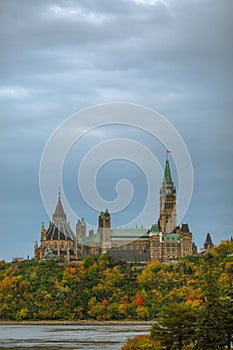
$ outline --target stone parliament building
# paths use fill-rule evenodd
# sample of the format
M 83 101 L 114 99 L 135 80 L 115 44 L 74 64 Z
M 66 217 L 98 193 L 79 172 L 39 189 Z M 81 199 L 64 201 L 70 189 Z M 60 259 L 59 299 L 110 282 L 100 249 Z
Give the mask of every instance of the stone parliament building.
M 147 262 L 156 259 L 161 262 L 176 261 L 178 257 L 192 254 L 197 252 L 188 224 L 183 224 L 177 227 L 176 218 L 176 190 L 172 179 L 169 162 L 167 158 L 166 162 L 162 184 L 160 190 L 160 215 L 157 223 L 152 224 L 151 229 L 141 228 L 111 228 L 111 216 L 107 209 L 101 212 L 98 219 L 98 228 L 96 233 L 91 229 L 87 236 L 85 219 L 78 220 L 76 227 L 76 235 L 72 230 L 69 224 L 61 202 L 60 193 L 54 214 L 47 230 L 45 228 L 43 222 L 41 229 L 40 246 L 36 241 L 34 247 L 34 257 L 39 260 L 62 256 L 67 260 L 79 260 L 89 255 L 97 255 L 101 253 L 111 253 L 115 261 L 140 262 Z

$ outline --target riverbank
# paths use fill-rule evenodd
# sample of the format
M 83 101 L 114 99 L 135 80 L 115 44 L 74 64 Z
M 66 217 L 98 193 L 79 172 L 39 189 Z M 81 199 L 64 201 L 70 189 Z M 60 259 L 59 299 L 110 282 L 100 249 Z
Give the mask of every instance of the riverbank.
M 94 325 L 98 326 L 119 325 L 143 325 L 141 326 L 147 325 L 151 325 L 155 322 L 153 321 L 139 321 L 135 320 L 123 321 L 116 321 L 112 320 L 110 321 L 82 320 L 66 321 L 65 319 L 64 321 L 60 320 L 28 320 L 14 321 L 8 320 L 10 321 L 0 321 L 0 325 Z

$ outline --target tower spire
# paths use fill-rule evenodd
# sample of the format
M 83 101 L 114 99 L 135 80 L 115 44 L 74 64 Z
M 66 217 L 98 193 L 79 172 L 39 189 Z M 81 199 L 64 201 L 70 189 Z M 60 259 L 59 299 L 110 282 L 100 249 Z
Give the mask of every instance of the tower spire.
M 173 186 L 173 184 L 170 168 L 169 161 L 170 160 L 166 159 L 166 163 L 165 167 L 164 176 L 163 182 L 166 187 L 171 186 Z
M 59 187 L 58 200 L 55 211 L 53 215 L 53 221 L 56 218 L 61 218 L 66 220 L 66 215 L 63 208 L 61 201 L 61 194 L 60 189 Z

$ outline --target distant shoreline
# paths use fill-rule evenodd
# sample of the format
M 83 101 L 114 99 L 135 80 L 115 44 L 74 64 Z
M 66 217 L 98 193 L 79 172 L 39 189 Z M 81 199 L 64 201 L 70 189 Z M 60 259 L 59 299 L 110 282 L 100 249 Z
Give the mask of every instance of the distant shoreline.
M 151 325 L 155 322 L 151 320 L 149 321 L 139 321 L 135 320 L 129 321 L 131 320 L 125 321 L 112 321 L 114 320 L 108 321 L 97 321 L 93 320 L 93 321 L 88 320 L 88 321 L 84 320 L 70 321 L 63 320 L 65 321 L 59 320 L 37 320 L 39 321 L 34 320 L 18 321 L 14 321 L 8 320 L 10 321 L 0 321 L 0 326 L 3 325 L 94 325 L 98 326 L 105 325 L 105 326 L 110 325 L 131 325 L 129 324 L 138 325 Z

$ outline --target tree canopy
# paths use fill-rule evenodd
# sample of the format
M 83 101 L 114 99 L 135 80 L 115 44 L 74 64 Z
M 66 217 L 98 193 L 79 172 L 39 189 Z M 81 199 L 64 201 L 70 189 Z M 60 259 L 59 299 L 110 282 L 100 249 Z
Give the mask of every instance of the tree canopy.
M 79 320 L 83 319 L 98 320 L 156 320 L 151 336 L 153 340 L 159 341 L 164 349 L 171 349 L 171 344 L 178 349 L 182 349 L 188 346 L 192 346 L 196 349 L 221 349 L 226 345 L 229 350 L 232 339 L 233 309 L 232 281 L 233 277 L 233 242 L 223 242 L 206 255 L 194 255 L 180 258 L 178 263 L 161 264 L 157 261 L 153 261 L 145 265 L 114 263 L 111 255 L 105 254 L 95 257 L 87 257 L 84 261 L 74 262 L 68 262 L 56 260 L 46 260 L 40 261 L 32 260 L 15 263 L 0 262 L 0 320 Z

